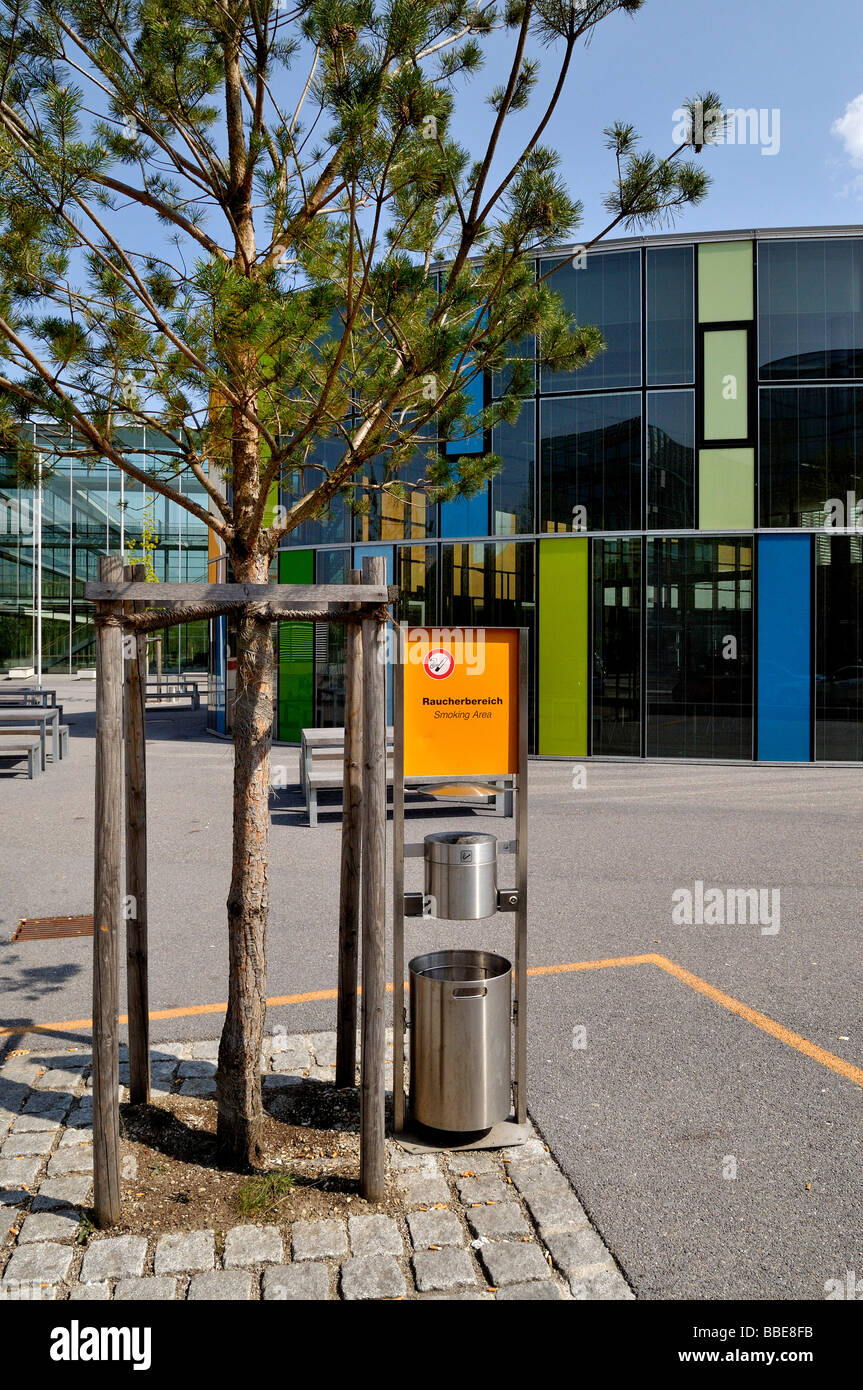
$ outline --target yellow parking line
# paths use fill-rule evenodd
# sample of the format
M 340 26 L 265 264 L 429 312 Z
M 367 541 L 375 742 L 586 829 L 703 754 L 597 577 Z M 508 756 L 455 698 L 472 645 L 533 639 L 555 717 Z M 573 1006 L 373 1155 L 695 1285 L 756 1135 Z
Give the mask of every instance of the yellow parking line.
M 92 1027 L 92 1018 L 37 1024 L 22 1024 L 12 1027 L 0 1027 L 0 1036 L 28 1033 L 46 1033 L 68 1031 Z M 206 1004 L 183 1006 L 149 1012 L 149 1020 L 155 1021 L 210 1014 L 226 1013 L 227 1002 Z M 337 999 L 337 990 L 325 990 L 271 997 L 266 1000 L 267 1007 L 331 1000 Z M 120 1015 L 118 1021 L 121 1025 L 128 1023 L 128 1015 Z M 391 993 L 393 986 L 390 982 L 386 986 L 387 993 Z
M 863 1069 L 820 1047 L 776 1021 L 743 1003 L 660 954 L 651 953 L 642 955 L 538 967 L 529 970 L 528 975 L 545 975 L 629 965 L 652 964 L 766 1033 L 863 1088 Z
M 649 954 L 624 957 L 606 958 L 595 960 L 528 968 L 527 975 L 532 976 L 537 976 L 586 970 L 650 963 L 655 963 L 664 958 Z
M 652 962 L 671 975 L 771 1036 L 830 1069 L 859 1086 L 863 1087 L 863 1069 L 824 1049 L 765 1015 L 732 997 L 663 956 L 657 955 L 650 958 Z
M 830 1052 L 738 1000 L 662 955 L 649 953 L 638 955 L 533 967 L 526 972 L 532 977 L 647 964 L 656 966 L 704 996 L 745 1020 L 765 1033 L 863 1088 L 863 1069 Z M 79 1019 L 70 1021 L 20 1025 L 0 1028 L 0 1036 L 63 1032 L 92 1027 L 92 1019 Z M 173 1008 L 150 1012 L 151 1021 L 226 1012 L 226 1002 Z M 337 999 L 337 990 L 331 989 L 304 993 L 271 997 L 266 1002 L 268 1007 L 332 1000 Z M 129 1019 L 123 1014 L 118 1021 L 125 1024 Z M 390 982 L 386 987 L 388 994 L 394 988 Z

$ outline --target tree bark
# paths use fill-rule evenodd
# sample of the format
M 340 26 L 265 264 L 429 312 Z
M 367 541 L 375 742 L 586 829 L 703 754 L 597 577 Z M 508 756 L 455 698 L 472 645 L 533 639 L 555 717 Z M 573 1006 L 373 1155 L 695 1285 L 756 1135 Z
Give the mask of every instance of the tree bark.
M 237 679 L 233 721 L 234 768 L 232 876 L 228 899 L 229 963 L 228 1008 L 219 1048 L 217 1080 L 218 1116 L 217 1139 L 224 1158 L 240 1168 L 258 1164 L 261 1157 L 260 1136 L 262 1117 L 260 1057 L 266 1010 L 266 933 L 268 905 L 269 788 L 273 703 L 273 649 L 270 623 L 254 616 L 253 610 L 245 610 L 237 620 Z M 267 557 L 257 556 L 234 568 L 239 582 L 267 582 Z
M 242 1168 L 259 1164 L 262 1115 L 260 1056 L 266 1009 L 266 933 L 268 910 L 269 796 L 273 703 L 273 652 L 270 622 L 250 606 L 237 617 L 237 680 L 233 714 L 234 780 L 232 874 L 227 904 L 229 943 L 228 1009 L 220 1042 L 217 1077 L 217 1140 L 224 1160 Z M 236 580 L 242 583 L 267 583 L 270 558 L 259 550 L 262 490 L 259 428 L 256 423 L 258 362 L 255 346 L 240 334 L 226 352 L 240 387 L 241 402 L 231 411 L 234 534 L 228 547 Z M 228 198 L 235 231 L 234 270 L 250 278 L 255 259 L 255 234 L 251 195 L 254 160 L 249 160 L 244 131 L 240 47 L 238 38 L 225 45 L 225 101 L 228 141 Z

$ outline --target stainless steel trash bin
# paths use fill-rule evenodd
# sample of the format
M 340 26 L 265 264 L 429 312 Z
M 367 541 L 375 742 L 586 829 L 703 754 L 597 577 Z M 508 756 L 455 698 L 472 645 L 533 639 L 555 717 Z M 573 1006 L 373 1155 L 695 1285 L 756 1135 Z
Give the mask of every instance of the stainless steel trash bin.
M 411 1109 L 414 1121 L 431 1128 L 460 1133 L 483 1131 L 508 1118 L 511 1108 L 511 962 L 501 955 L 481 950 L 444 950 L 417 956 L 409 964 L 411 1019 L 410 1042 L 410 1085 Z
M 432 899 L 431 916 L 449 920 L 475 920 L 493 915 L 497 909 L 497 838 L 492 834 L 449 831 L 424 836 L 425 880 L 425 894 Z

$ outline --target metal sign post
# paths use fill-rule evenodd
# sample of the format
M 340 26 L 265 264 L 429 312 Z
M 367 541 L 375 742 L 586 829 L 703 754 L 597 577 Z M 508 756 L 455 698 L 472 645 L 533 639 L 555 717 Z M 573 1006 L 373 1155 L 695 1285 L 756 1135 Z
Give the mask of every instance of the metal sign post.
M 526 1074 L 527 887 L 528 630 L 487 628 L 435 629 L 403 625 L 396 629 L 397 649 L 394 667 L 393 841 L 394 1042 L 393 1049 L 394 1130 L 402 1143 L 411 1148 L 491 1148 L 523 1142 L 527 1135 Z M 426 845 L 405 843 L 404 811 L 406 783 L 445 800 L 514 799 L 515 840 L 497 842 L 497 852 L 515 857 L 514 883 L 497 890 L 493 912 L 514 915 L 512 1115 L 478 1136 L 447 1135 L 445 1145 L 415 1131 L 416 1118 L 410 1114 L 405 1087 L 405 1036 L 409 1026 L 405 1001 L 405 918 L 432 917 L 436 903 L 428 894 L 405 890 L 405 859 L 424 857 Z

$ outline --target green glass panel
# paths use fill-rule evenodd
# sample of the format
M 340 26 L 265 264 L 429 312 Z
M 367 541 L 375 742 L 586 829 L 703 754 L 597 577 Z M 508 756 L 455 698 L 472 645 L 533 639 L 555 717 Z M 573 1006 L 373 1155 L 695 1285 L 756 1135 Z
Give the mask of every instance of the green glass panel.
M 701 243 L 698 250 L 699 323 L 751 320 L 753 316 L 753 244 L 749 241 Z
M 302 729 L 312 727 L 314 708 L 314 623 L 289 622 L 278 624 L 278 674 L 277 737 L 284 742 L 299 742 Z M 278 582 L 283 583 L 314 583 L 314 552 L 310 550 L 280 552 L 278 559 Z
M 699 452 L 699 527 L 703 530 L 738 529 L 752 528 L 754 524 L 754 450 L 750 448 L 704 449 Z
M 746 330 L 708 331 L 704 335 L 704 438 L 710 440 L 743 439 L 748 438 L 748 334 Z
M 588 743 L 588 542 L 586 538 L 542 541 L 539 546 L 539 755 L 587 756 Z
M 263 525 L 267 528 L 271 526 L 274 522 L 276 509 L 279 503 L 279 493 L 278 482 L 274 481 L 270 486 L 268 490 L 263 519 Z

